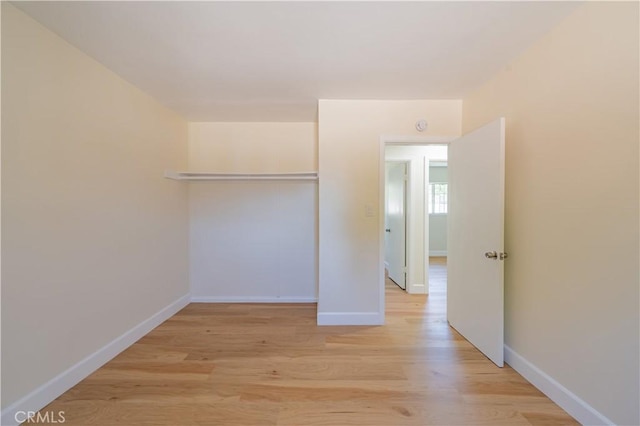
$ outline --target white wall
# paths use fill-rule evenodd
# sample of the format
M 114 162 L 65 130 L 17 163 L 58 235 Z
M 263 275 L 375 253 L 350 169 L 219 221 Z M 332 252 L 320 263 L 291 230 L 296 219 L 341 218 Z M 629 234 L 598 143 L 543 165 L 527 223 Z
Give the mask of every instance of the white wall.
M 448 214 L 429 214 L 429 256 L 447 256 L 447 238 Z
M 164 168 L 186 168 L 187 122 L 32 20 L 7 2 L 2 2 L 2 408 L 6 408 L 184 296 L 188 295 L 188 210 L 186 186 L 163 179 Z
M 447 226 L 448 214 L 429 214 L 429 255 L 434 256 L 446 256 L 447 250 Z M 444 166 L 429 167 L 429 182 L 448 182 L 448 167 Z
M 430 182 L 448 182 L 448 166 L 433 166 L 432 164 L 429 168 L 429 178 Z M 444 156 L 445 162 L 447 154 L 445 151 Z
M 425 250 L 430 250 L 432 247 L 425 247 L 425 240 L 430 241 L 431 237 L 429 231 L 432 227 L 426 212 L 427 205 L 425 184 L 429 179 L 429 175 L 424 173 L 429 171 L 427 166 L 430 159 L 441 159 L 447 157 L 447 146 L 400 146 L 386 145 L 385 150 L 385 160 L 408 160 L 410 164 L 409 194 L 407 243 L 408 247 L 408 259 L 407 292 L 412 293 L 428 293 L 428 256 Z M 427 232 L 424 231 L 427 225 Z
M 190 225 L 190 278 L 192 294 L 197 301 L 315 301 L 317 297 L 317 183 L 313 181 L 288 182 L 224 182 L 208 181 L 189 183 Z M 313 123 L 189 123 L 189 170 L 204 171 L 249 173 L 317 171 L 317 125 Z
M 443 101 L 375 101 L 319 100 L 319 285 L 318 320 L 320 324 L 339 323 L 354 323 L 373 324 L 382 322 L 384 314 L 381 280 L 383 272 L 382 232 L 383 222 L 383 203 L 380 197 L 380 187 L 383 183 L 379 171 L 384 158 L 380 142 L 381 135 L 459 136 L 461 120 L 461 102 L 453 100 Z M 416 132 L 415 121 L 423 117 L 429 121 L 429 129 L 423 133 Z M 373 217 L 365 214 L 369 208 L 373 210 Z
M 465 133 L 499 116 L 506 116 L 506 249 L 510 256 L 505 265 L 505 338 L 510 350 L 507 360 L 552 390 L 559 401 L 583 422 L 602 423 L 602 418 L 593 417 L 580 401 L 570 398 L 552 382 L 558 383 L 589 406 L 616 424 L 639 425 L 640 374 L 639 283 L 639 3 L 593 2 L 582 6 L 495 77 L 464 100 L 463 121 Z M 547 374 L 551 382 L 534 370 Z

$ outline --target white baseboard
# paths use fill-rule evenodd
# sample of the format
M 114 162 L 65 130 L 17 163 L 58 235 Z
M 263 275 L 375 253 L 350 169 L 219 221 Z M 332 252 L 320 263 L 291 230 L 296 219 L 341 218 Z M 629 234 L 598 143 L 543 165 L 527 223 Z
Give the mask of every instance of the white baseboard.
M 317 303 L 317 297 L 281 297 L 259 296 L 194 296 L 190 299 L 192 303 Z
M 384 325 L 384 313 L 376 312 L 319 312 L 317 315 L 317 324 L 321 326 L 326 325 Z
M 36 412 L 41 409 L 106 363 L 176 313 L 190 302 L 190 294 L 181 297 L 95 352 L 42 385 L 24 397 L 2 410 L 0 423 L 4 426 L 17 425 L 16 413 L 32 411 Z
M 509 365 L 548 397 L 559 406 L 583 425 L 614 425 L 614 423 L 543 371 L 506 345 L 504 346 L 505 362 Z
M 438 257 L 446 257 L 447 255 L 447 250 L 430 250 L 429 252 L 429 256 Z
M 428 287 L 423 284 L 411 284 L 407 287 L 409 295 L 410 294 L 428 294 Z

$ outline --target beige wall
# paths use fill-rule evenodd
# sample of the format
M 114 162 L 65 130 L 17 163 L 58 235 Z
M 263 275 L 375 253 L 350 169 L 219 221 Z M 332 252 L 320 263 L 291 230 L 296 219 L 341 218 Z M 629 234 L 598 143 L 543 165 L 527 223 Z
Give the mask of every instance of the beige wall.
M 380 163 L 384 160 L 380 142 L 381 135 L 433 136 L 456 136 L 460 135 L 461 111 L 461 101 L 376 101 L 320 100 L 319 105 L 319 284 L 318 319 L 322 324 L 341 319 L 351 322 L 371 323 L 381 320 L 382 305 L 380 279 L 382 273 L 383 257 L 380 249 L 383 220 L 382 202 L 379 196 Z M 420 134 L 415 128 L 415 121 L 424 117 L 429 123 L 428 131 Z M 367 208 L 373 209 L 373 216 L 365 215 Z
M 258 122 L 244 123 L 222 122 L 196 122 L 189 124 L 189 170 L 194 171 L 215 171 L 223 173 L 237 172 L 242 173 L 275 173 L 317 171 L 317 123 L 293 122 L 288 123 L 274 122 Z
M 188 292 L 187 236 L 188 232 L 187 187 L 182 183 L 162 179 L 164 168 L 185 169 L 187 152 L 187 126 L 186 122 L 4 1 L 2 5 L 2 232 L 2 405 L 8 406 L 167 306 Z
M 506 344 L 616 424 L 638 424 L 639 376 L 639 212 L 638 3 L 589 3 L 581 7 L 494 78 L 463 101 L 463 130 L 467 132 L 499 116 L 506 116 L 506 249 L 511 256 L 505 265 Z
M 286 182 L 262 181 L 190 182 L 190 279 L 193 298 L 202 301 L 314 301 L 317 296 L 317 186 L 316 181 Z M 189 123 L 189 170 L 233 173 L 296 172 L 317 171 L 317 125 L 313 123 Z

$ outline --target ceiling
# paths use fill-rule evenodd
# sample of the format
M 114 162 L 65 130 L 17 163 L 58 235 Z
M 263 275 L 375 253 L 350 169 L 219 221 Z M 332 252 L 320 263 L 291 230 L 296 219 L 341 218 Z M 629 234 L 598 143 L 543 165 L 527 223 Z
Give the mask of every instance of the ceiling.
M 459 99 L 484 82 L 575 8 L 576 2 L 298 2 L 115 2 L 17 2 L 13 4 L 110 69 L 191 121 L 316 121 L 318 99 Z

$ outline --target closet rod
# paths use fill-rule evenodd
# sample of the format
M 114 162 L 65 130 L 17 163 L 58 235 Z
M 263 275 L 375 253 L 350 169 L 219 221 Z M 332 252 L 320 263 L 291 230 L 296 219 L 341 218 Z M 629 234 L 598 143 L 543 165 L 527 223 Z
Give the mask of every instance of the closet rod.
M 164 177 L 175 180 L 299 180 L 309 180 L 313 181 L 318 180 L 318 173 L 316 172 L 279 173 L 225 173 L 203 172 L 181 172 L 165 171 Z

